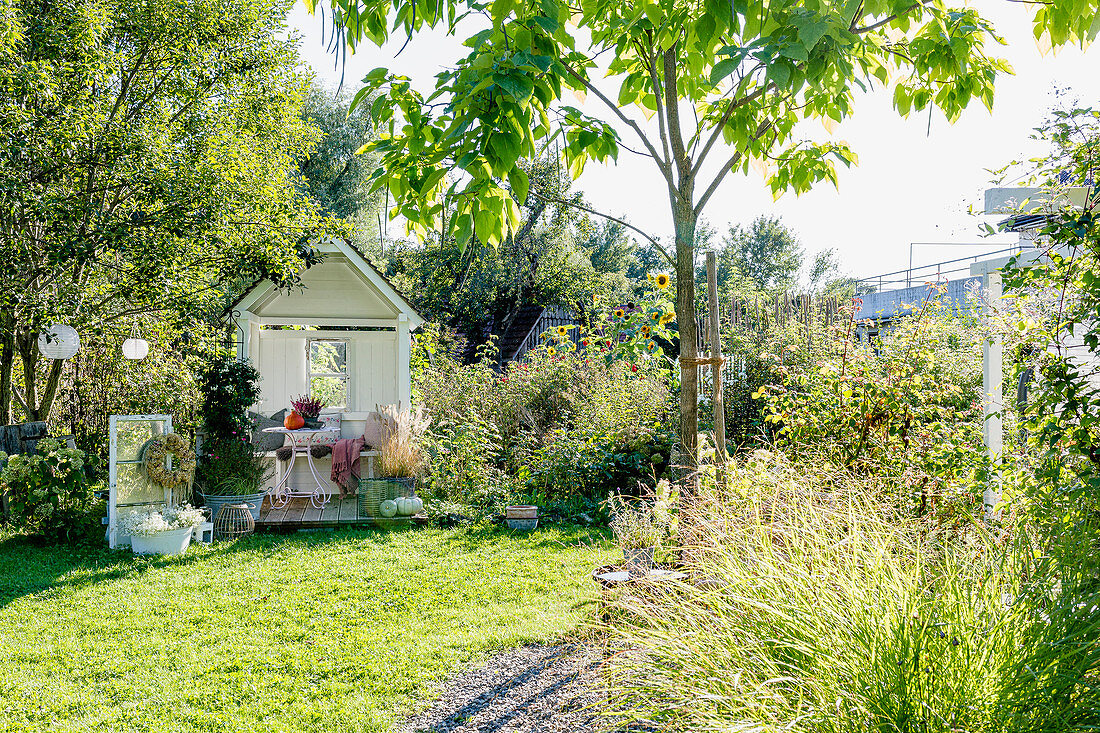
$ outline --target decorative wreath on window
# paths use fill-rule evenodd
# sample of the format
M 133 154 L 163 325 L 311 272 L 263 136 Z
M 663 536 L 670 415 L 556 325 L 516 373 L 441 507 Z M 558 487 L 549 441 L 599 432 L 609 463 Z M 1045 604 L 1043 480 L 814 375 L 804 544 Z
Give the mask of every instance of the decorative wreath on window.
M 185 438 L 175 432 L 153 438 L 146 443 L 143 454 L 143 461 L 146 474 L 151 481 L 167 488 L 182 488 L 190 485 L 194 478 L 196 466 L 196 457 Z M 174 458 L 174 470 L 168 471 L 166 458 L 170 455 Z

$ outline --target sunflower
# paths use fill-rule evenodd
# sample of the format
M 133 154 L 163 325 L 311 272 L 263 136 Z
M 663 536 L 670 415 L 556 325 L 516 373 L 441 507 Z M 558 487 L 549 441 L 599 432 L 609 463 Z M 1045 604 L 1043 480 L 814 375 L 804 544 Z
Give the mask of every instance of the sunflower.
M 566 336 L 570 328 L 564 325 L 559 325 L 556 329 L 558 336 Z
M 614 311 L 614 317 L 617 319 L 622 319 L 625 315 L 625 311 L 621 308 L 619 308 Z
M 659 273 L 655 279 L 655 283 L 658 289 L 664 290 L 668 287 L 670 282 L 670 278 L 669 274 L 665 273 Z
M 646 336 L 650 335 L 651 330 L 649 326 L 647 325 L 646 325 L 641 328 L 641 333 Z
M 675 319 L 675 314 L 670 312 L 665 314 L 661 316 L 660 321 L 661 325 L 665 325 L 671 322 Z
M 556 349 L 552 346 L 548 346 L 546 350 L 548 355 L 551 356 L 555 355 L 556 351 Z
M 646 351 L 651 354 L 656 352 L 658 348 L 657 342 L 651 340 L 646 343 Z
M 663 316 L 662 311 L 658 310 L 654 310 L 650 315 L 654 323 L 660 322 Z

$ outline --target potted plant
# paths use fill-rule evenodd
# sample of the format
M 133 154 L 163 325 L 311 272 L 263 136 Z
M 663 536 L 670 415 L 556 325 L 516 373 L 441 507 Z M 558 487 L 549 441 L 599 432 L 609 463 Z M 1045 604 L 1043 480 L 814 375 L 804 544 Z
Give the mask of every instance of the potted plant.
M 647 502 L 634 502 L 615 494 L 610 501 L 612 517 L 610 523 L 610 527 L 617 542 L 623 550 L 626 570 L 633 574 L 643 574 L 654 565 L 654 552 L 661 543 L 666 533 L 666 527 L 655 518 L 654 508 Z
M 162 512 L 156 511 L 134 512 L 120 519 L 119 524 L 120 531 L 130 536 L 131 546 L 134 554 L 150 554 L 173 555 L 182 554 L 188 547 L 195 527 L 206 520 L 204 512 L 189 505 L 169 507 Z
M 431 421 L 422 407 L 400 409 L 396 404 L 379 409 L 382 419 L 381 441 L 378 447 L 379 455 L 376 463 L 379 479 L 364 479 L 360 481 L 360 515 L 370 517 L 386 516 L 382 512 L 382 506 L 387 500 L 410 499 L 414 500 L 409 506 L 423 508 L 423 504 L 415 495 L 416 480 L 426 463 L 422 443 Z M 402 510 L 402 504 L 397 502 L 395 513 L 402 516 L 411 515 L 417 511 Z M 387 504 L 385 508 L 387 515 L 391 507 Z
M 538 523 L 537 512 L 537 506 L 531 505 L 511 505 L 506 507 L 505 519 L 510 529 L 518 530 L 532 530 L 536 528 Z
M 305 429 L 316 429 L 322 427 L 319 419 L 321 412 L 325 406 L 324 402 L 319 398 L 307 395 L 302 395 L 291 400 L 291 404 L 293 411 L 300 415 L 304 422 Z
M 274 463 L 268 460 L 245 438 L 213 442 L 200 462 L 196 475 L 196 482 L 213 519 L 224 504 L 243 503 L 248 505 L 254 521 L 258 521 L 262 501 L 268 490 L 266 484 L 274 472 Z

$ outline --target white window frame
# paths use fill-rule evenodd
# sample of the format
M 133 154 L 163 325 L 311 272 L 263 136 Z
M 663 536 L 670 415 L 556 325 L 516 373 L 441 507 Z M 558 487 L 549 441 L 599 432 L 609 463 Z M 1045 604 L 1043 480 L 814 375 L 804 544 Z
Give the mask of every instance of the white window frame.
M 308 337 L 306 341 L 306 392 L 312 397 L 312 380 L 314 376 L 343 379 L 345 392 L 345 405 L 340 408 L 326 408 L 345 412 L 349 411 L 352 401 L 350 373 L 350 339 L 329 337 Z M 312 346 L 314 342 L 340 343 L 344 344 L 344 353 L 345 369 L 344 373 L 332 372 L 314 372 L 311 360 Z

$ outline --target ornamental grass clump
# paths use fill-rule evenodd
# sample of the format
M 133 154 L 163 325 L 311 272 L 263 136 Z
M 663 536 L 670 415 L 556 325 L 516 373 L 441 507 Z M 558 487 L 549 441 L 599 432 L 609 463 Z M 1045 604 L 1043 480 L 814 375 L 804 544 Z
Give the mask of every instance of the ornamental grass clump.
M 938 539 L 881 499 L 890 494 L 871 477 L 855 477 L 822 464 L 792 464 L 766 453 L 729 468 L 724 487 L 705 475 L 692 508 L 680 517 L 682 553 L 691 582 L 650 584 L 623 594 L 611 603 L 606 631 L 612 653 L 607 664 L 611 706 L 619 726 L 633 721 L 664 731 L 795 731 L 828 733 L 878 731 L 963 733 L 973 731 L 1086 730 L 1088 720 L 1098 721 L 1099 621 L 1095 608 L 1076 612 L 1048 596 L 1043 606 L 1031 603 L 1020 587 L 1023 564 L 977 527 L 963 539 Z
M 382 477 L 403 478 L 415 478 L 421 473 L 425 462 L 423 443 L 431 421 L 423 407 L 418 405 L 416 409 L 407 408 L 401 409 L 397 404 L 378 408 L 383 417 L 382 443 L 379 449 L 378 465 Z

